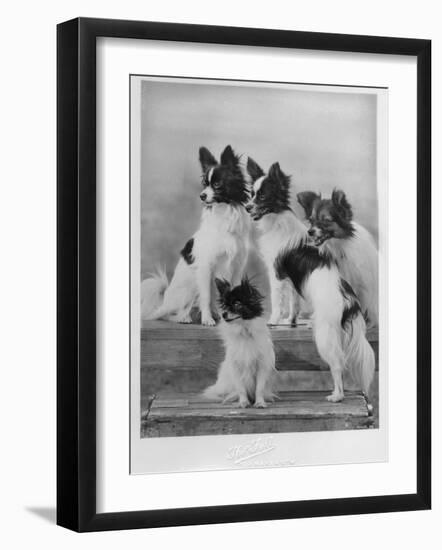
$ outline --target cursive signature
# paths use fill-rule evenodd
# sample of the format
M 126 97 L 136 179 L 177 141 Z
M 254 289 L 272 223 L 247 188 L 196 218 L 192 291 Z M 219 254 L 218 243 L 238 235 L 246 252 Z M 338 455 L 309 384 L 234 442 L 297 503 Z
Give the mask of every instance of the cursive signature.
M 227 452 L 227 458 L 235 464 L 239 464 L 269 452 L 277 448 L 274 444 L 272 435 L 267 437 L 259 437 L 249 443 L 230 447 Z

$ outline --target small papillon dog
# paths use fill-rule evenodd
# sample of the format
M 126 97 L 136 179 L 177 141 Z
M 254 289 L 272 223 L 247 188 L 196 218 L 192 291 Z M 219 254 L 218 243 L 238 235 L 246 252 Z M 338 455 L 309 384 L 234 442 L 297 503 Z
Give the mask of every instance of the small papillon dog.
M 349 368 L 366 396 L 368 395 L 375 368 L 374 352 L 366 338 L 366 326 L 359 302 L 350 284 L 342 278 L 335 260 L 329 255 L 321 254 L 317 248 L 308 244 L 309 235 L 306 227 L 296 216 L 289 206 L 290 177 L 283 173 L 278 163 L 273 164 L 266 175 L 253 159 L 249 159 L 247 167 L 253 182 L 252 198 L 247 208 L 253 219 L 257 221 L 260 234 L 258 243 L 268 268 L 271 288 L 272 308 L 271 320 L 275 321 L 279 319 L 281 302 L 284 298 L 282 283 L 289 280 L 298 294 L 304 298 L 312 312 L 314 338 L 319 355 L 329 365 L 334 383 L 333 392 L 326 398 L 330 401 L 339 402 L 344 398 L 343 377 L 344 369 Z
M 353 212 L 344 192 L 340 190 L 334 190 L 330 199 L 322 199 L 320 195 L 310 191 L 298 193 L 297 198 L 304 210 L 310 225 L 308 233 L 314 245 L 318 247 L 321 255 L 326 255 L 335 261 L 343 278 L 350 283 L 358 298 L 369 325 L 375 327 L 378 323 L 378 252 L 373 238 L 365 228 L 353 221 Z
M 219 369 L 216 383 L 205 390 L 204 395 L 207 399 L 227 401 L 237 400 L 239 407 L 243 408 L 252 405 L 259 408 L 267 407 L 266 400 L 272 400 L 275 396 L 273 389 L 275 374 L 275 357 L 273 345 L 269 330 L 263 317 L 262 296 L 258 290 L 250 283 L 248 279 L 244 278 L 240 285 L 232 287 L 227 280 L 215 279 L 219 294 L 219 302 L 222 312 L 222 318 L 219 328 L 225 347 L 225 358 Z
M 165 272 L 161 272 L 141 282 L 141 315 L 143 319 L 166 319 L 177 322 L 186 323 L 192 322 L 191 311 L 195 305 L 199 305 L 202 325 L 215 325 L 214 315 L 217 310 L 216 304 L 214 282 L 215 277 L 225 278 L 236 284 L 240 283 L 247 261 L 249 248 L 250 220 L 245 208 L 249 196 L 247 184 L 239 163 L 239 159 L 229 144 L 222 152 L 219 163 L 207 148 L 201 147 L 199 151 L 199 159 L 203 173 L 202 178 L 203 189 L 200 196 L 203 206 L 200 228 L 187 242 L 181 251 L 181 256 L 169 285 Z

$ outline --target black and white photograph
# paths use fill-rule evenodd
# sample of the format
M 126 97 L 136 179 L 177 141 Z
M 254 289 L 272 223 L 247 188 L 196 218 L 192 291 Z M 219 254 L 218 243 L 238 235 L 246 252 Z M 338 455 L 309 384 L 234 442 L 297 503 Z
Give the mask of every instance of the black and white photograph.
M 134 287 L 131 296 L 133 315 L 139 315 L 139 363 L 132 354 L 132 378 L 140 383 L 131 396 L 131 405 L 139 411 L 138 431 L 141 439 L 260 434 L 247 444 L 265 453 L 272 440 L 270 434 L 314 432 L 370 431 L 385 427 L 386 417 L 380 414 L 380 381 L 385 379 L 387 364 L 379 365 L 380 255 L 382 244 L 380 202 L 386 190 L 384 142 L 387 89 L 162 77 L 131 75 L 131 122 L 132 264 Z
M 442 179 L 441 144 L 442 38 L 436 2 L 394 4 L 375 0 L 360 11 L 350 0 L 266 3 L 225 1 L 106 2 L 102 1 L 26 2 L 4 4 L 2 126 L 4 136 L 2 214 L 2 366 L 2 548 L 30 548 L 41 540 L 46 550 L 78 548 L 95 550 L 100 539 L 108 550 L 118 547 L 207 550 L 266 549 L 282 544 L 309 548 L 375 550 L 393 544 L 411 550 L 440 540 L 442 432 L 436 425 L 442 414 L 441 384 L 442 276 L 441 218 L 436 207 L 442 203 Z

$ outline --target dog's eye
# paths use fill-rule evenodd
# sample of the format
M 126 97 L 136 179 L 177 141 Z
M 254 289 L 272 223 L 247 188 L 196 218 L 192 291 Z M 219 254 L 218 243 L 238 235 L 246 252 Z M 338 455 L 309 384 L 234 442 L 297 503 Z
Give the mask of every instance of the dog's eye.
M 215 189 L 218 189 L 220 186 L 222 184 L 218 181 L 216 181 L 212 183 L 212 187 Z

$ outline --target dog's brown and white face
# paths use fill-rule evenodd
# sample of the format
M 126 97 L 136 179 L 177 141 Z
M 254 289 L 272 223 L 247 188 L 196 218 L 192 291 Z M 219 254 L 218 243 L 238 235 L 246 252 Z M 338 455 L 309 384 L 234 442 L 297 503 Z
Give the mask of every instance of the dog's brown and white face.
M 310 226 L 308 233 L 311 238 L 314 245 L 318 246 L 322 245 L 325 241 L 332 238 L 343 239 L 351 237 L 354 233 L 354 228 L 352 222 L 353 215 L 351 206 L 348 202 L 344 192 L 340 190 L 334 190 L 330 199 L 322 199 L 321 196 L 309 191 L 298 193 L 297 196 L 298 201 L 303 207 Z

